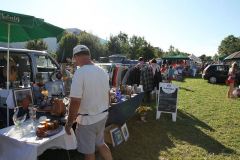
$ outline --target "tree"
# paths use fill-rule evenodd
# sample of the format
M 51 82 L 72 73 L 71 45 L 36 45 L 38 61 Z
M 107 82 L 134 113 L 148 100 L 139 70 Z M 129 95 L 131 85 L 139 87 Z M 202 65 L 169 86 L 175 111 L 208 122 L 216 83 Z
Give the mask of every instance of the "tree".
M 36 40 L 31 40 L 26 43 L 24 47 L 24 48 L 28 49 L 33 50 L 45 51 L 48 50 L 48 45 L 46 44 L 47 43 L 42 40 L 44 39 L 34 39 Z
M 64 63 L 68 62 L 65 60 L 68 58 L 72 59 L 73 52 L 73 48 L 77 45 L 79 44 L 79 39 L 75 34 L 71 34 L 67 32 L 65 32 L 59 43 L 58 49 L 56 53 L 57 54 L 57 58 L 59 63 Z
M 164 57 L 165 53 L 161 48 L 160 48 L 156 50 L 156 57 L 160 58 Z
M 110 35 L 110 39 L 109 39 L 108 43 L 107 43 L 105 48 L 106 48 L 108 52 L 108 56 L 114 54 L 121 54 L 121 45 L 119 39 L 119 37 L 117 36 Z
M 207 61 L 212 59 L 212 56 L 206 56 L 205 60 Z
M 215 54 L 212 59 L 216 61 L 218 61 L 219 57 L 218 54 Z
M 130 39 L 130 59 L 138 59 L 139 57 L 143 57 L 143 52 L 144 54 L 143 47 L 145 42 L 146 45 L 146 42 L 144 38 L 145 37 L 140 37 L 133 35 Z
M 103 56 L 104 52 L 104 49 L 102 44 L 101 43 L 99 38 L 90 33 L 88 33 L 84 31 L 79 34 L 79 40 L 80 44 L 85 45 L 88 47 L 91 53 L 91 59 L 94 59 L 98 60 L 99 58 L 99 57 Z
M 236 37 L 232 35 L 227 36 L 229 37 L 223 38 L 225 39 L 221 41 L 221 43 L 218 48 L 218 52 L 219 56 L 223 56 L 233 53 L 237 51 L 240 51 L 240 38 Z
M 123 33 L 120 31 L 120 33 L 118 35 L 118 40 L 120 44 L 120 53 L 124 55 L 126 55 L 127 58 L 131 57 L 130 56 L 130 48 L 128 36 L 127 34 Z
M 168 54 L 169 55 L 171 55 L 175 53 L 175 50 L 174 46 L 170 45 L 169 49 L 167 50 L 169 51 Z
M 206 59 L 206 55 L 204 54 L 198 57 L 199 58 L 203 61 L 207 60 Z

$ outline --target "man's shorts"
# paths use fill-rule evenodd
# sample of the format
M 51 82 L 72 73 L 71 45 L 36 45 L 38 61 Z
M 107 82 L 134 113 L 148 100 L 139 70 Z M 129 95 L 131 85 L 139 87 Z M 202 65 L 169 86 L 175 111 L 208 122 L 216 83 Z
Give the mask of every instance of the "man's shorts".
M 91 154 L 95 152 L 95 146 L 100 146 L 104 145 L 104 131 L 107 118 L 106 116 L 104 119 L 100 120 L 100 121 L 90 125 L 83 125 L 79 124 L 78 128 L 75 130 L 77 142 L 78 148 L 78 152 L 85 154 Z
M 173 80 L 173 78 L 172 77 L 168 77 L 167 80 Z

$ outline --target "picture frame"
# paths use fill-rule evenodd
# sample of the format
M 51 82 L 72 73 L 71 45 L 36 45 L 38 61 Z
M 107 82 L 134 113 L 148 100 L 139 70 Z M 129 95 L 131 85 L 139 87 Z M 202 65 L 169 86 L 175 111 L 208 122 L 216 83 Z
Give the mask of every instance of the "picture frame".
M 113 147 L 118 146 L 123 142 L 123 138 L 121 132 L 122 131 L 118 128 L 116 128 L 110 131 L 111 135 L 111 138 L 113 143 Z
M 63 95 L 66 95 L 63 83 L 61 80 L 55 80 L 57 81 L 53 81 L 47 82 L 45 84 L 45 89 L 48 91 L 49 95 L 49 96 L 58 95 L 59 95 L 61 91 Z
M 129 133 L 126 123 L 121 127 L 121 130 L 125 141 L 127 141 L 129 137 Z
M 13 91 L 13 97 L 15 105 L 15 107 L 27 107 L 30 105 L 34 105 L 32 90 L 31 88 L 23 88 L 19 89 L 15 89 L 11 90 Z M 27 106 L 26 105 L 27 103 Z

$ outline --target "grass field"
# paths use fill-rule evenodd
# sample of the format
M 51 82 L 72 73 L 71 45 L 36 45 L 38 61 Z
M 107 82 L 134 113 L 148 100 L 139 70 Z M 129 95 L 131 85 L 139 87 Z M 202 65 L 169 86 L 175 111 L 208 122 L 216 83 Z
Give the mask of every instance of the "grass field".
M 137 116 L 133 117 L 127 124 L 129 130 L 130 136 L 129 140 L 118 147 L 114 148 L 110 147 L 114 160 L 152 160 L 175 159 L 235 159 L 240 159 L 240 99 L 238 98 L 231 99 L 227 97 L 228 86 L 224 84 L 219 84 L 213 85 L 202 79 L 200 75 L 194 78 L 188 76 L 180 82 L 172 81 L 180 85 L 179 93 L 177 117 L 177 122 L 172 122 L 172 118 L 171 114 L 162 114 L 160 119 L 156 121 L 156 102 L 154 101 L 150 104 L 141 103 L 144 106 L 148 106 L 152 108 L 152 111 L 148 111 L 148 121 L 145 123 L 137 123 Z M 38 158 L 41 160 L 47 160 L 68 159 L 67 151 L 58 149 L 56 150 L 47 150 Z M 69 152 L 72 160 L 83 159 L 83 156 L 75 150 Z M 97 151 L 96 156 L 96 160 L 102 160 L 101 156 Z

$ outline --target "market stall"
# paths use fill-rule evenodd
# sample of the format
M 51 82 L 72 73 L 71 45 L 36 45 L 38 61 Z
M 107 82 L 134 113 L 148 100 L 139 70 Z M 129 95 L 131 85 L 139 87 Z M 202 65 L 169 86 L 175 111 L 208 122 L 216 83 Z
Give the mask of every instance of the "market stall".
M 13 42 L 23 42 L 38 38 L 56 37 L 58 42 L 60 40 L 64 32 L 64 29 L 55 26 L 45 22 L 44 21 L 43 19 L 36 18 L 32 16 L 8 12 L 0 10 L 0 12 L 2 16 L 0 17 L 9 17 L 7 18 L 0 18 L 0 41 L 2 42 L 6 42 L 8 43 L 7 62 L 7 95 L 9 92 L 10 72 L 10 63 L 9 51 L 10 43 Z M 7 107 L 7 115 L 9 115 L 9 110 Z M 7 120 L 7 124 L 9 127 L 9 123 Z M 17 81 L 15 80 L 10 80 L 13 81 Z
M 187 60 L 191 59 L 190 58 L 186 56 L 178 54 L 174 54 L 172 55 L 166 56 L 162 58 L 164 60 L 163 64 L 174 65 L 172 66 L 177 66 L 177 67 L 182 65 L 187 66 L 189 65 L 189 62 Z

